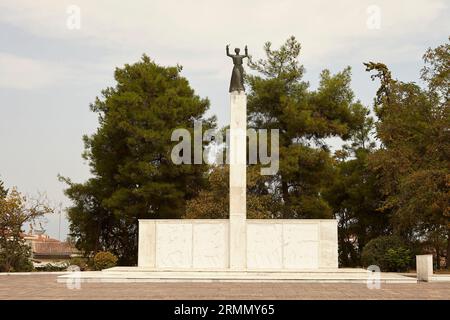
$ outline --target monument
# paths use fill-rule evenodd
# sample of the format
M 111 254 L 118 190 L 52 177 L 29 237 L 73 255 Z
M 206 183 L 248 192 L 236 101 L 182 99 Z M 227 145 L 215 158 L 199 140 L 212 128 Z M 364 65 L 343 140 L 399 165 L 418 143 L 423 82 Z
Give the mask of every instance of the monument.
M 337 229 L 337 221 L 333 219 L 318 219 L 304 220 L 294 219 L 272 220 L 246 219 L 246 212 L 246 115 L 246 97 L 244 85 L 244 76 L 243 59 L 249 56 L 246 45 L 244 55 L 240 55 L 240 50 L 236 47 L 234 55 L 230 54 L 228 44 L 225 52 L 233 61 L 233 69 L 229 87 L 231 120 L 230 125 L 230 198 L 229 219 L 201 219 L 165 220 L 143 219 L 139 221 L 138 267 L 156 271 L 167 270 L 218 270 L 225 271 L 276 270 L 298 270 L 328 268 L 338 268 Z
M 226 47 L 226 54 L 233 59 L 233 67 L 229 90 L 230 94 L 230 161 L 229 180 L 230 188 L 229 201 L 230 205 L 229 210 L 229 251 L 230 259 L 229 263 L 230 269 L 237 270 L 246 269 L 246 162 L 247 157 L 246 153 L 247 149 L 246 144 L 246 123 L 247 119 L 246 110 L 246 98 L 244 84 L 244 79 L 243 58 L 248 57 L 247 45 L 245 48 L 245 55 L 239 55 L 240 49 L 236 47 L 234 56 L 229 54 L 229 44 Z
M 183 281 L 188 280 L 243 281 L 266 281 L 348 282 L 365 283 L 374 276 L 372 272 L 362 269 L 338 269 L 337 223 L 336 219 L 246 219 L 246 167 L 247 163 L 246 102 L 243 61 L 249 55 L 245 46 L 245 55 L 240 55 L 240 50 L 235 48 L 235 55 L 231 55 L 227 44 L 225 53 L 234 60 L 229 89 L 231 120 L 230 124 L 229 161 L 230 168 L 229 219 L 139 219 L 138 256 L 138 267 L 115 267 L 101 271 L 69 273 L 58 277 L 58 282 L 89 281 L 153 281 L 168 280 Z M 386 283 L 414 283 L 417 279 L 394 274 L 375 274 L 380 281 Z

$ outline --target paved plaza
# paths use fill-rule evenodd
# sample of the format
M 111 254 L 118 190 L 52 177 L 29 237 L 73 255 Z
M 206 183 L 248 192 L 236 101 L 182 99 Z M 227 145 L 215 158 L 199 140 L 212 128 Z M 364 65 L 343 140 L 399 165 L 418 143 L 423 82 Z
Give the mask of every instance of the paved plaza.
M 450 300 L 450 282 L 441 283 L 393 284 L 381 284 L 381 289 L 368 289 L 365 284 L 349 283 L 335 283 L 255 282 L 152 282 L 122 283 L 82 282 L 79 289 L 68 289 L 66 283 L 57 282 L 57 278 L 60 274 L 46 274 L 12 275 L 0 275 L 0 299 L 192 299 L 196 300 L 215 299 L 231 300 L 236 299 L 363 299 L 443 299 Z

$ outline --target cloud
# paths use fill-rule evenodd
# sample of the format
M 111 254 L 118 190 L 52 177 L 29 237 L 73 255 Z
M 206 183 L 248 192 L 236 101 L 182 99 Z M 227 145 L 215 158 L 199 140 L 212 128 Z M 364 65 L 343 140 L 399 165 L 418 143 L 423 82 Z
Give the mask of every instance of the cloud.
M 114 62 L 107 60 L 102 64 L 84 61 L 73 62 L 55 61 L 30 58 L 12 54 L 0 52 L 0 88 L 28 90 L 52 87 L 61 87 L 69 85 L 79 85 L 84 86 L 104 84 L 111 81 L 112 70 L 114 69 Z
M 448 8 L 443 0 L 354 1 L 350 0 L 334 1 L 319 0 L 315 1 L 282 0 L 276 1 L 261 0 L 245 1 L 232 0 L 224 1 L 200 0 L 196 1 L 180 0 L 134 0 L 132 5 L 127 2 L 116 0 L 103 1 L 33 0 L 3 0 L 0 6 L 0 20 L 20 27 L 39 36 L 59 38 L 68 41 L 87 41 L 119 51 L 129 50 L 142 52 L 151 50 L 170 61 L 176 60 L 183 52 L 192 56 L 193 60 L 201 61 L 202 57 L 214 53 L 221 54 L 224 44 L 230 42 L 237 45 L 249 44 L 254 53 L 260 52 L 262 43 L 273 38 L 277 44 L 292 34 L 296 35 L 304 46 L 304 59 L 314 62 L 319 58 L 348 51 L 354 48 L 358 40 L 365 39 L 384 42 L 394 46 L 396 39 L 406 36 L 413 36 L 424 31 L 447 32 L 449 26 L 448 22 L 442 22 L 447 27 L 440 30 L 430 30 Z M 68 17 L 66 10 L 70 4 L 77 4 L 81 10 L 81 30 L 69 30 L 66 25 Z M 381 15 L 381 28 L 377 30 L 369 30 L 366 23 L 368 18 L 367 8 L 371 5 L 379 6 Z
M 17 56 L 0 52 L 0 87 L 18 89 L 32 89 L 44 87 L 58 83 L 67 73 L 67 68 L 47 62 Z

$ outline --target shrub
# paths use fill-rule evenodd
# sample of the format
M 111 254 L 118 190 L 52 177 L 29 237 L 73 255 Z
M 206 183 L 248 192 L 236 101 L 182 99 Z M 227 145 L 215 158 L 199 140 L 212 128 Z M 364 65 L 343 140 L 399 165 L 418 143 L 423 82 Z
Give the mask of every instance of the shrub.
M 109 268 L 116 266 L 117 261 L 118 259 L 115 255 L 110 252 L 98 252 L 94 257 L 94 266 L 95 270 L 101 270 Z
M 88 259 L 87 258 L 79 257 L 73 257 L 75 258 L 71 258 L 69 264 L 71 266 L 78 266 L 80 269 L 80 271 L 85 271 L 89 269 Z
M 47 272 L 52 272 L 65 271 L 68 266 L 68 264 L 67 263 L 57 264 L 47 263 L 47 264 L 40 266 L 36 266 L 35 269 L 36 271 Z
M 411 263 L 411 253 L 400 238 L 395 236 L 383 236 L 370 240 L 363 249 L 361 258 L 364 266 L 375 265 L 379 266 L 382 271 L 400 272 L 407 270 Z
M 388 250 L 385 255 L 385 259 L 387 264 L 388 264 L 388 270 L 399 271 L 406 271 L 410 265 L 411 263 L 411 251 L 405 248 L 400 247 L 398 248 L 394 248 L 388 249 Z
M 0 272 L 28 272 L 33 271 L 33 264 L 31 260 L 31 250 L 29 245 L 22 240 L 18 241 L 7 241 L 7 248 L 0 247 Z

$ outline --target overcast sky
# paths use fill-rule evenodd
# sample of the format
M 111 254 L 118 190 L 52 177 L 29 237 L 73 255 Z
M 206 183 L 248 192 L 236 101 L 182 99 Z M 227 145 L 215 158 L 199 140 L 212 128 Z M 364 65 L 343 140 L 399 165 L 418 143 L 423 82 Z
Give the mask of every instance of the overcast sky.
M 358 99 L 370 106 L 377 86 L 365 71 L 362 62 L 379 61 L 386 63 L 392 70 L 394 75 L 404 81 L 419 81 L 419 71 L 422 65 L 421 57 L 425 50 L 445 42 L 450 33 L 449 0 L 370 1 L 360 0 L 321 1 L 255 0 L 250 1 L 176 0 L 126 1 L 0 0 L 0 177 L 8 187 L 17 186 L 21 191 L 32 196 L 44 191 L 53 203 L 71 204 L 63 194 L 64 185 L 56 180 L 59 173 L 81 183 L 89 177 L 89 168 L 82 158 L 82 135 L 93 133 L 97 126 L 97 117 L 89 111 L 89 105 L 103 88 L 114 84 L 113 73 L 116 66 L 136 62 L 144 52 L 158 63 L 165 65 L 182 64 L 183 73 L 200 96 L 211 98 L 211 114 L 216 114 L 221 126 L 229 123 L 228 90 L 231 62 L 225 55 L 225 45 L 230 43 L 231 47 L 248 45 L 250 53 L 256 58 L 262 57 L 262 46 L 267 40 L 278 46 L 292 34 L 302 43 L 300 59 L 306 69 L 305 79 L 315 88 L 321 70 L 328 67 L 333 73 L 351 65 L 353 72 L 352 86 Z M 69 29 L 67 23 L 74 11 L 67 10 L 73 4 L 81 10 L 81 24 L 79 29 Z M 46 229 L 51 236 L 58 238 L 58 215 L 49 216 Z M 62 218 L 61 238 L 65 238 L 68 228 L 67 220 Z

